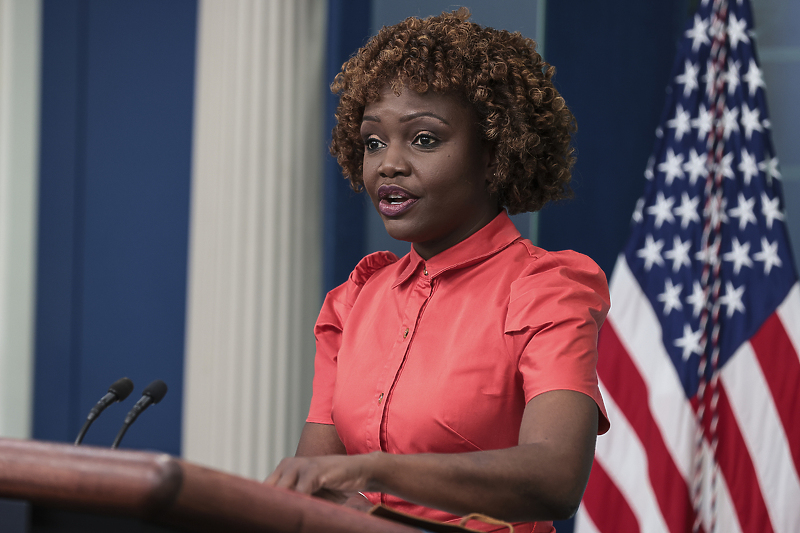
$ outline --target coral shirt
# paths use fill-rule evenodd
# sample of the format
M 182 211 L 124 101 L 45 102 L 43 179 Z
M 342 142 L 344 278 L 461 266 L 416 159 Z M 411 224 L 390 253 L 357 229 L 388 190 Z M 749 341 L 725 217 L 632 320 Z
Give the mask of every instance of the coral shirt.
M 328 293 L 315 328 L 317 347 L 312 402 L 307 422 L 333 424 L 349 455 L 381 450 L 395 454 L 468 452 L 517 446 L 523 411 L 528 400 L 547 391 L 565 389 L 583 392 L 595 400 L 600 412 L 599 434 L 609 427 L 596 376 L 597 334 L 609 307 L 608 285 L 601 269 L 590 259 L 573 251 L 548 253 L 522 238 L 504 211 L 489 224 L 465 240 L 425 261 L 414 250 L 399 260 L 388 251 L 365 256 L 345 283 Z M 371 499 L 402 511 L 442 521 L 455 519 L 451 514 L 414 505 L 390 495 L 374 494 Z M 535 531 L 551 531 L 549 524 L 539 523 Z M 532 523 L 516 530 L 531 531 Z

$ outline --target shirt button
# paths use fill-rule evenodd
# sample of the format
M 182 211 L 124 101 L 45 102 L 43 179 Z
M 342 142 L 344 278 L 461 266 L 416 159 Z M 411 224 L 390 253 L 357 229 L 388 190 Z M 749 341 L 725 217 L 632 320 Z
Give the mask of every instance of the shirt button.
M 382 400 L 384 396 L 384 393 L 380 393 L 377 404 L 380 405 Z
M 427 268 L 425 267 L 424 266 L 424 271 L 423 271 L 425 276 L 429 275 L 428 274 Z
M 409 331 L 408 327 L 407 329 L 406 327 L 403 332 L 403 337 L 404 339 L 407 338 Z

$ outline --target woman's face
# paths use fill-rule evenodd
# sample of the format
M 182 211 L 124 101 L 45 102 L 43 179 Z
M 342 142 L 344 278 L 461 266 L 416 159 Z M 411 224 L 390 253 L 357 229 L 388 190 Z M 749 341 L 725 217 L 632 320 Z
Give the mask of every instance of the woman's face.
M 390 236 L 396 239 L 412 242 L 416 251 L 426 259 L 462 241 L 492 220 L 500 212 L 497 203 L 485 189 L 494 169 L 492 151 L 479 139 L 476 114 L 472 108 L 456 96 L 429 92 L 423 95 L 405 88 L 398 97 L 386 86 L 379 100 L 366 106 L 360 132 L 365 145 L 363 175 L 365 187 L 381 217 Z

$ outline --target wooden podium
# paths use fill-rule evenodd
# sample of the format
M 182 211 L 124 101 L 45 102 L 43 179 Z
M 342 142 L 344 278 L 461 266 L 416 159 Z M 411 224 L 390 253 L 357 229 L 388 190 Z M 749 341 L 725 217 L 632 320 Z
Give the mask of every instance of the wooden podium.
M 419 533 L 420 530 L 372 516 L 315 498 L 267 486 L 255 481 L 197 465 L 164 454 L 12 439 L 0 439 L 0 498 L 5 498 L 7 503 L 21 503 L 30 512 L 30 532 L 74 532 L 112 531 L 116 533 L 137 532 L 230 532 L 293 533 L 297 532 L 356 533 L 378 532 L 389 533 Z

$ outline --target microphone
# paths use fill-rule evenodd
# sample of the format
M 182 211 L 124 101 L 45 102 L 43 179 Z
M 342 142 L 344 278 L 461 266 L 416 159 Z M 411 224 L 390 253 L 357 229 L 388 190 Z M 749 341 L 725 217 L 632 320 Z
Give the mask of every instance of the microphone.
M 159 403 L 163 398 L 167 392 L 167 386 L 162 380 L 155 380 L 148 385 L 143 391 L 142 396 L 128 413 L 124 421 L 123 425 L 112 444 L 111 448 L 114 449 L 118 447 L 124 435 L 128 428 L 146 408 L 153 404 Z
M 76 439 L 74 445 L 79 445 L 82 441 L 89 427 L 92 423 L 106 407 L 115 402 L 119 402 L 125 399 L 133 391 L 134 385 L 132 381 L 127 377 L 123 377 L 112 384 L 109 388 L 107 394 L 102 397 L 90 411 L 85 422 Z

